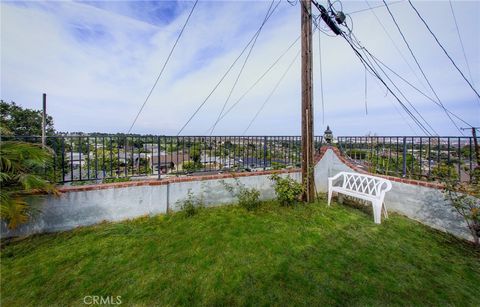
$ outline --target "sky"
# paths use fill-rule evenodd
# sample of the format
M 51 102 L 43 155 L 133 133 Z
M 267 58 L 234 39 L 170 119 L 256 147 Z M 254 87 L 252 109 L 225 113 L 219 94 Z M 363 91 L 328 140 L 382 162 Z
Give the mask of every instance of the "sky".
M 47 111 L 54 119 L 56 130 L 66 132 L 83 132 L 126 133 L 155 81 L 194 3 L 187 1 L 27 1 L 0 1 L 1 64 L 0 98 L 29 108 L 41 109 L 42 93 L 47 93 Z M 272 1 L 214 1 L 200 0 L 164 71 L 133 128 L 131 133 L 165 135 L 176 135 L 214 87 L 260 26 Z M 367 75 L 365 84 L 365 69 L 343 38 L 334 36 L 321 24 L 325 32 L 320 34 L 323 84 L 323 108 L 321 96 L 320 59 L 318 30 L 313 37 L 314 135 L 322 135 L 328 124 L 336 135 L 424 135 L 390 93 L 371 75 Z M 300 49 L 298 42 L 278 62 L 274 67 L 216 126 L 213 135 L 301 135 L 301 83 L 300 58 L 296 59 L 246 133 L 248 125 L 277 84 Z M 390 7 L 421 66 L 444 106 L 471 125 L 480 127 L 480 100 L 458 73 L 406 1 L 392 1 Z M 383 3 L 363 0 L 335 2 L 335 8 L 349 14 L 348 21 L 361 44 L 382 61 L 429 96 L 434 97 L 416 65 L 385 7 L 357 12 Z M 458 66 L 480 93 L 480 1 L 452 1 L 471 74 L 469 74 L 452 14 L 449 1 L 417 1 L 413 2 Z M 300 5 L 283 0 L 263 27 L 228 103 L 226 109 L 235 103 L 300 34 Z M 233 86 L 245 57 L 246 52 L 181 133 L 185 135 L 206 135 L 216 120 Z M 442 109 L 390 73 L 392 79 L 408 100 L 439 135 L 461 135 Z M 457 121 L 459 127 L 467 126 Z

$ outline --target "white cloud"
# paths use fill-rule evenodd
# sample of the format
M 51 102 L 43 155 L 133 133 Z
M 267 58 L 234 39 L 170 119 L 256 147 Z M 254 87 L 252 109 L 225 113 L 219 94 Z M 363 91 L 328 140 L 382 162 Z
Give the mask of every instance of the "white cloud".
M 16 4 L 1 2 L 1 97 L 5 100 L 13 100 L 27 107 L 39 108 L 42 92 L 48 93 L 48 111 L 54 117 L 57 129 L 63 131 L 79 131 L 126 132 L 151 87 L 193 3 L 184 2 L 175 12 L 179 14 L 170 22 L 154 24 L 128 15 L 129 6 L 122 4 L 113 10 L 96 8 L 87 4 L 69 2 Z M 216 2 L 200 1 L 166 69 L 135 127 L 134 132 L 162 134 L 175 134 L 208 94 L 260 25 L 270 2 Z M 380 90 L 373 77 L 369 76 L 368 97 L 369 116 L 364 115 L 364 70 L 352 51 L 340 37 L 329 38 L 322 34 L 322 47 L 325 106 L 325 120 L 337 134 L 413 134 L 412 130 L 395 109 L 392 97 L 385 97 L 385 90 Z M 406 2 L 391 6 L 424 69 L 446 106 L 472 124 L 480 125 L 480 104 L 424 28 Z M 248 88 L 299 34 L 299 6 L 292 7 L 283 2 L 263 30 L 230 101 L 230 106 Z M 300 61 L 297 61 L 250 130 L 251 134 L 296 135 L 300 130 Z M 298 43 L 265 78 L 217 127 L 216 134 L 241 134 L 299 49 Z M 367 48 L 394 69 L 422 88 L 387 37 L 370 11 L 353 14 L 354 32 Z M 480 4 L 476 2 L 453 2 L 476 86 L 480 89 Z M 414 2 L 461 68 L 466 71 L 448 2 Z M 184 134 L 203 134 L 214 122 L 236 77 L 243 58 L 185 130 Z M 396 80 L 409 99 L 440 134 L 458 134 L 440 109 L 400 81 Z M 323 130 L 319 92 L 317 39 L 314 35 L 315 128 L 319 135 Z M 411 65 L 416 67 L 388 15 L 382 7 L 375 10 Z M 365 8 L 365 2 L 343 1 L 344 11 L 348 12 Z

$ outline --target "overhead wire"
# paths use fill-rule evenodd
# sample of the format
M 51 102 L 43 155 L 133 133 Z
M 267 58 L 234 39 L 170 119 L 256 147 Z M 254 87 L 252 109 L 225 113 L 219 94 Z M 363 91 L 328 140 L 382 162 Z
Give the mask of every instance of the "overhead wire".
M 243 99 L 246 96 L 253 90 L 256 86 L 278 63 L 288 52 L 299 40 L 301 36 L 298 36 L 283 52 L 265 71 L 257 80 L 253 82 L 251 86 L 237 99 L 235 103 L 230 106 L 225 113 L 221 116 L 220 121 L 224 119 Z M 208 131 L 211 129 L 210 127 Z
M 197 6 L 198 0 L 196 0 L 181 30 L 178 35 L 176 40 L 169 53 L 162 67 L 160 72 L 157 77 L 153 85 L 134 119 L 129 129 L 128 130 L 127 134 L 130 133 L 139 117 L 146 104 L 153 92 L 168 63 L 181 37 L 194 11 L 196 6 Z
M 385 0 L 382 0 L 388 12 L 394 23 L 402 38 L 408 49 L 416 64 L 426 81 L 430 89 L 431 90 L 442 107 L 445 113 L 449 119 L 461 134 L 463 135 L 463 133 L 447 111 L 443 103 L 440 99 L 438 95 L 430 82 L 421 66 L 409 44 L 406 38 L 396 20 L 388 5 Z
M 347 13 L 350 14 L 354 14 L 366 11 L 373 11 L 373 10 L 384 6 L 383 4 L 381 5 L 379 5 L 372 7 L 367 8 L 354 11 Z M 404 0 L 398 0 L 400 1 L 391 2 L 390 5 L 393 5 L 398 4 L 406 1 Z
M 287 74 L 290 70 L 293 65 L 298 58 L 300 54 L 299 50 L 296 55 L 292 61 L 290 63 L 287 68 L 282 75 L 275 85 L 274 87 L 255 114 L 244 131 L 243 130 L 243 135 L 245 135 L 257 118 L 258 116 L 264 108 L 265 106 L 271 98 Z
M 456 17 L 454 10 L 453 5 L 451 0 L 449 0 L 450 7 L 453 18 L 455 25 L 457 33 L 460 43 L 463 54 L 471 82 L 473 83 L 473 79 L 470 67 L 466 54 L 462 38 L 460 32 Z
M 372 56 L 372 55 L 368 50 L 366 47 L 362 46 L 361 45 L 359 41 L 353 33 L 352 34 L 349 39 L 352 39 L 356 41 L 358 45 L 360 45 L 360 51 L 364 53 L 365 57 L 374 68 L 376 65 L 395 88 L 398 92 L 403 98 L 412 108 L 416 113 L 430 129 L 433 133 L 434 134 L 438 135 L 438 134 L 435 130 L 430 124 L 422 115 L 412 103 L 405 95 L 400 89 L 393 81 L 390 77 L 375 60 Z
M 321 43 L 321 32 L 319 27 L 318 30 L 318 47 L 319 53 L 318 51 L 319 59 L 319 65 L 320 85 L 320 90 L 321 96 L 320 94 L 322 109 L 322 124 L 324 127 L 325 123 L 325 102 L 324 97 L 323 78 L 322 60 Z
M 470 82 L 465 76 L 456 63 L 444 47 L 440 42 L 436 35 L 433 32 L 430 27 L 417 9 L 410 0 L 408 0 L 409 3 L 412 8 L 423 23 L 429 32 L 433 37 L 438 45 L 440 47 L 451 62 L 452 64 L 460 74 L 465 81 L 470 87 L 474 92 L 478 98 L 478 102 L 480 103 L 480 95 L 473 86 Z
M 357 39 L 353 39 L 354 36 L 348 24 L 344 20 L 340 25 L 348 31 L 348 34 L 345 30 L 341 30 L 340 34 L 347 42 L 360 60 L 365 69 L 374 76 L 376 77 L 377 81 L 380 80 L 387 90 L 387 94 L 389 91 L 396 99 L 405 111 L 412 119 L 421 129 L 425 134 L 430 135 L 430 133 L 426 127 L 422 124 L 386 83 L 377 71 L 375 67 L 363 50 L 364 48 Z M 335 18 L 337 14 L 332 8 L 334 4 L 329 1 L 330 7 L 330 14 L 332 18 Z M 400 93 L 406 100 L 406 98 L 397 86 L 390 80 L 392 83 Z M 365 59 L 362 55 L 361 52 L 365 54 Z M 430 124 L 424 120 L 428 126 Z M 410 124 L 407 122 L 408 126 Z M 353 27 L 353 21 L 352 24 Z
M 369 71 L 376 77 L 395 98 L 405 111 L 412 119 L 416 124 L 426 135 L 430 135 L 429 131 L 424 126 L 408 108 L 398 97 L 390 88 L 388 85 L 372 66 L 369 64 L 361 54 L 347 38 L 345 34 L 343 32 L 341 35 L 347 42 L 360 60 L 364 67 L 367 68 L 368 66 Z
M 223 75 L 210 92 L 202 102 L 195 110 L 193 113 L 184 124 L 176 135 L 178 136 L 198 113 L 208 100 L 211 97 L 218 87 L 229 73 L 250 45 L 254 40 L 258 32 L 260 32 L 261 28 L 259 28 L 254 34 L 250 40 L 245 46 L 238 56 L 237 57 L 229 67 Z M 267 20 L 272 16 L 274 12 L 272 11 L 268 16 Z
M 380 25 L 392 44 L 405 63 L 406 63 L 410 70 L 414 75 L 420 84 L 426 89 L 425 85 L 424 84 L 421 80 L 418 75 L 413 68 L 410 63 L 406 58 L 405 56 L 398 46 L 395 41 L 387 30 L 385 26 L 374 10 L 371 10 L 371 12 L 374 16 L 377 21 Z M 371 8 L 371 6 L 368 0 L 365 0 L 366 5 Z
M 365 111 L 365 115 L 368 115 L 368 111 L 367 96 L 368 98 L 367 93 L 367 70 L 365 67 L 364 82 L 364 89 Z
M 258 31 L 253 42 L 250 46 L 249 52 L 248 52 L 246 57 L 240 70 L 233 85 L 230 90 L 228 95 L 216 119 L 212 128 L 210 131 L 210 135 L 212 135 L 221 115 L 222 115 L 224 110 L 230 99 L 237 84 L 249 58 L 255 45 L 260 34 L 262 29 L 266 22 L 275 0 L 272 0 L 266 14 L 264 19 L 260 27 L 260 31 Z M 275 10 L 281 2 L 280 0 L 276 5 L 274 9 Z
M 388 70 L 396 76 L 415 90 L 420 94 L 437 105 L 441 107 L 439 103 L 437 101 L 426 94 L 410 82 L 403 77 L 382 61 L 376 57 L 372 54 L 371 55 L 372 59 L 373 58 Z M 446 109 L 449 114 L 450 114 L 457 119 L 470 127 L 474 127 L 473 126 L 457 115 L 448 109 Z
M 278 88 L 278 87 L 298 57 L 300 53 L 300 51 L 298 51 L 295 57 L 277 82 L 275 86 L 269 94 L 265 101 L 262 104 L 254 116 L 245 130 L 244 129 L 243 135 L 247 134 L 246 133 L 252 125 L 254 121 L 258 118 L 258 116 L 264 108 L 272 96 Z M 319 36 L 321 31 L 319 25 L 320 24 L 316 22 L 316 18 L 314 17 L 320 17 L 312 15 L 312 20 L 315 26 L 315 28 L 313 32 L 313 34 L 317 28 L 319 31 Z M 321 81 L 321 85 L 322 89 L 321 91 L 322 99 L 322 111 L 324 114 L 323 93 L 323 81 Z M 321 71 L 321 56 L 320 54 L 320 73 Z M 319 38 L 319 51 L 320 49 L 320 36 Z M 324 118 L 323 121 L 324 123 Z

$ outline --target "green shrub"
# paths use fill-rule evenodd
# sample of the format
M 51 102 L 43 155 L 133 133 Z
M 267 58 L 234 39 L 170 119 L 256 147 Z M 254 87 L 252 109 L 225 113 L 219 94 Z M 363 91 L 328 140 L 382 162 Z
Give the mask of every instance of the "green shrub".
M 480 183 L 475 181 L 468 183 L 462 183 L 454 179 L 442 178 L 442 182 L 444 185 L 443 193 L 445 198 L 452 207 L 452 209 L 462 217 L 466 224 L 474 240 L 475 245 L 480 249 Z
M 269 178 L 276 183 L 274 187 L 277 198 L 280 204 L 286 206 L 290 206 L 296 203 L 299 199 L 303 192 L 303 188 L 302 184 L 296 181 L 289 176 L 283 178 L 276 174 L 274 174 Z
M 261 202 L 259 198 L 260 197 L 260 193 L 257 189 L 253 188 L 241 188 L 237 195 L 238 201 L 238 205 L 250 211 L 255 209 L 259 207 L 261 204 Z
M 235 185 L 229 184 L 224 181 L 221 182 L 227 191 L 237 198 L 237 204 L 241 207 L 249 211 L 253 210 L 261 206 L 260 195 L 259 189 L 252 188 L 248 188 L 237 179 L 235 179 Z
M 193 161 L 187 161 L 183 163 L 182 167 L 184 171 L 189 172 L 194 172 L 201 168 L 202 167 L 201 163 Z
M 277 162 L 272 162 L 271 165 L 272 165 L 272 169 L 277 170 L 286 168 L 286 164 L 281 163 Z
M 456 167 L 454 165 L 445 163 L 446 162 L 442 162 L 432 168 L 432 176 L 441 180 L 441 181 L 450 180 L 457 180 L 459 179 Z
M 204 207 L 204 202 L 202 197 L 195 196 L 191 191 L 192 190 L 188 190 L 187 197 L 186 199 L 179 201 L 177 201 L 177 205 L 179 205 L 182 211 L 186 216 L 187 217 L 191 217 L 195 215 L 199 212 L 200 209 Z

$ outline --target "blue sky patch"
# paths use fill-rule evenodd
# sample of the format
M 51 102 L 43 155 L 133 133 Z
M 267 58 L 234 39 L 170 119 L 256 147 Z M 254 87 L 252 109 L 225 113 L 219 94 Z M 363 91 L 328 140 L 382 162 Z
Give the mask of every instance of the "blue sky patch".
M 168 24 L 176 18 L 181 8 L 177 1 L 81 1 L 80 3 L 88 5 L 117 14 L 154 25 L 159 26 Z
M 75 39 L 80 42 L 91 43 L 97 43 L 109 41 L 113 39 L 113 38 L 104 26 L 99 24 L 89 25 L 83 25 L 76 23 L 71 24 L 70 30 Z

